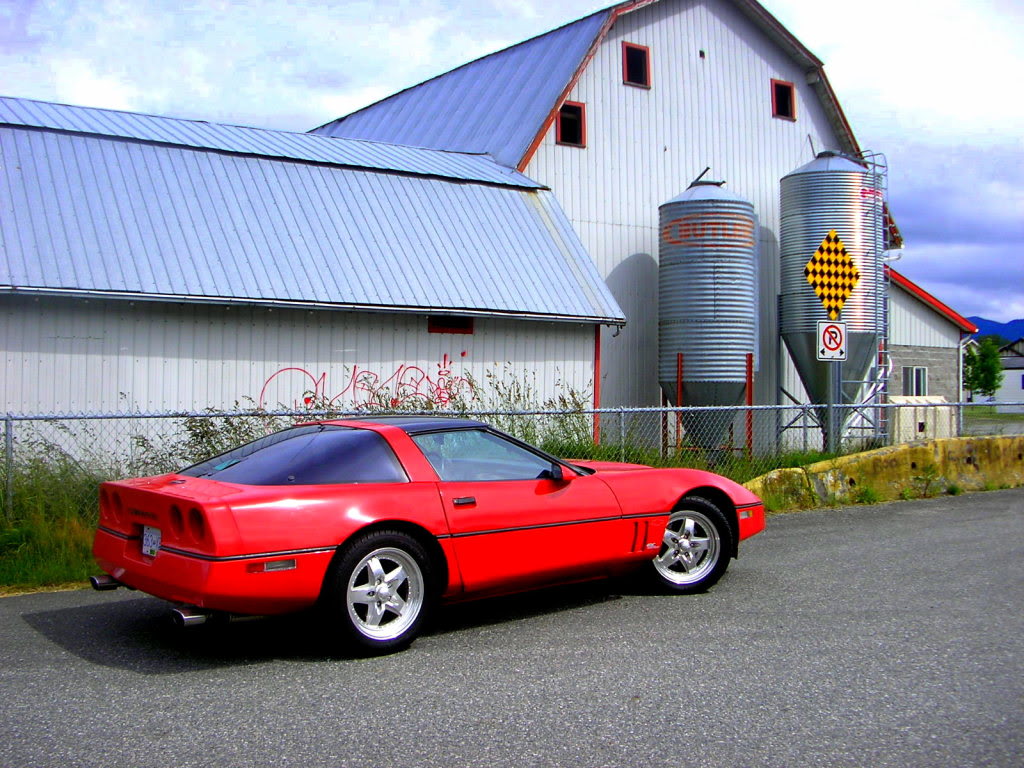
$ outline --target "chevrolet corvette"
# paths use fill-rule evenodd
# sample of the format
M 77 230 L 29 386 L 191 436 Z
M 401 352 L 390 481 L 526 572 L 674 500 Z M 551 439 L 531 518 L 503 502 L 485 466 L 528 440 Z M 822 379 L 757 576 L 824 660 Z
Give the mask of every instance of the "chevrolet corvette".
M 569 461 L 556 458 L 478 421 L 436 417 L 396 416 L 306 423 L 270 435 L 172 474 L 102 483 L 93 553 L 103 573 L 90 579 L 97 590 L 126 586 L 178 604 L 175 614 L 181 624 L 199 623 L 213 616 L 280 614 L 314 607 L 320 609 L 340 646 L 371 654 L 403 649 L 420 633 L 437 603 L 472 599 L 644 570 L 667 590 L 685 594 L 706 590 L 720 579 L 743 540 L 765 529 L 763 502 L 740 485 L 710 472 L 600 461 Z

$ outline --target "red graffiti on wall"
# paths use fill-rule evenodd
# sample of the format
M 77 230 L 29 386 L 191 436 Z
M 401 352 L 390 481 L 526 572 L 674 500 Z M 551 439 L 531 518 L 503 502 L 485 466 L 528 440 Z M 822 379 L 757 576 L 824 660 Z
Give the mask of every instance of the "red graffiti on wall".
M 437 371 L 430 375 L 419 366 L 401 364 L 386 379 L 382 374 L 355 366 L 346 372 L 345 386 L 333 395 L 328 395 L 327 371 L 317 376 L 304 368 L 291 366 L 279 369 L 266 379 L 260 393 L 258 404 L 261 408 L 285 403 L 267 403 L 268 389 L 275 380 L 290 373 L 297 376 L 299 386 L 303 387 L 301 397 L 294 400 L 292 406 L 296 408 L 349 406 L 358 410 L 428 407 L 445 407 L 459 399 L 472 399 L 474 394 L 471 380 L 453 373 L 451 360 L 447 354 L 436 365 Z

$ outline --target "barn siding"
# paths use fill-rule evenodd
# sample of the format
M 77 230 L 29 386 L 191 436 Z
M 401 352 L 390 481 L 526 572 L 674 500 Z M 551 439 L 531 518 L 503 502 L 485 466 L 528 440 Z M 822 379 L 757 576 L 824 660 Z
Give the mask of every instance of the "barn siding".
M 371 383 L 376 382 L 383 393 L 434 397 L 447 377 L 459 389 L 468 378 L 485 383 L 489 371 L 533 385 L 542 400 L 568 388 L 587 393 L 591 391 L 594 359 L 594 325 L 476 318 L 473 335 L 428 333 L 425 316 L 118 301 L 0 296 L 1 336 L 6 373 L 0 384 L 4 411 L 23 413 L 157 412 L 234 407 L 250 398 L 269 407 L 301 407 L 305 393 L 313 392 L 348 408 L 373 398 Z
M 890 328 L 889 339 L 891 345 L 950 348 L 955 348 L 959 346 L 961 334 L 958 327 L 937 312 L 892 283 L 889 293 L 890 299 Z

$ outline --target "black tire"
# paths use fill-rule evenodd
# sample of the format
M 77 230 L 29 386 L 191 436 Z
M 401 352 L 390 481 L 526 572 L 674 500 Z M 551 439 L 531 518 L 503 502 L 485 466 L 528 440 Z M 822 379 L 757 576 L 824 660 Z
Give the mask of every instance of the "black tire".
M 724 515 L 713 503 L 701 497 L 692 496 L 684 499 L 670 515 L 659 551 L 652 563 L 653 572 L 661 584 L 674 592 L 688 594 L 706 591 L 720 579 L 728 567 L 732 548 L 731 531 Z
M 328 574 L 323 605 L 329 623 L 343 648 L 377 654 L 393 652 L 407 648 L 421 632 L 435 600 L 434 571 L 431 561 L 422 545 L 414 538 L 400 531 L 383 530 L 368 533 L 356 538 L 345 547 Z

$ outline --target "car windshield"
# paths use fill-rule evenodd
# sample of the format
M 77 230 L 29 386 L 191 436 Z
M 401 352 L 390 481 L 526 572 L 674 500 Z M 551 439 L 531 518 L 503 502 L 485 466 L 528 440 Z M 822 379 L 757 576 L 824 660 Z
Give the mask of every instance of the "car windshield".
M 414 441 L 430 462 L 441 479 L 447 481 L 498 481 L 536 479 L 548 476 L 553 466 L 553 460 L 491 432 L 475 429 L 464 429 L 427 433 L 413 436 Z
M 407 476 L 387 442 L 378 434 L 367 430 L 327 425 L 313 425 L 293 428 L 267 436 L 182 470 L 179 475 L 214 478 L 219 481 L 253 485 L 316 485 L 350 483 L 395 483 L 407 481 Z

